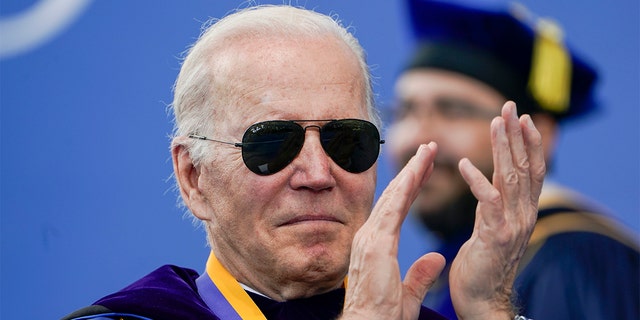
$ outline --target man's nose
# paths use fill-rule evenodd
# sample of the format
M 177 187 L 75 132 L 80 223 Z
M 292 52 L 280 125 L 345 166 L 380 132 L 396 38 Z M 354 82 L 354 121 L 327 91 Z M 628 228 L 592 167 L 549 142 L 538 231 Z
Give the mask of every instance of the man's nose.
M 323 148 L 320 139 L 320 128 L 316 126 L 309 126 L 305 128 L 305 139 L 302 148 L 296 158 L 292 161 L 291 165 L 294 171 L 293 175 L 291 179 L 291 184 L 294 189 L 301 188 L 308 188 L 314 190 L 321 190 L 335 186 L 335 181 L 332 170 L 339 169 Z

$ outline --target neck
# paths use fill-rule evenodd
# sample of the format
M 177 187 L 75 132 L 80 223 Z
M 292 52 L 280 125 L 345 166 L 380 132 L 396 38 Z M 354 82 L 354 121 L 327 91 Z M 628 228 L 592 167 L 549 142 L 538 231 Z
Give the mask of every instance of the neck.
M 212 251 L 211 255 L 215 258 L 221 266 L 229 272 L 231 276 L 235 278 L 242 287 L 248 291 L 258 294 L 279 302 L 309 297 L 328 292 L 346 286 L 346 271 L 339 274 L 328 274 L 324 271 L 317 274 L 305 274 L 304 277 L 293 277 L 292 274 L 285 274 L 286 277 L 278 276 L 280 273 L 273 273 L 250 270 L 246 264 L 236 264 L 232 261 L 223 259 Z M 209 261 L 207 267 L 209 270 Z

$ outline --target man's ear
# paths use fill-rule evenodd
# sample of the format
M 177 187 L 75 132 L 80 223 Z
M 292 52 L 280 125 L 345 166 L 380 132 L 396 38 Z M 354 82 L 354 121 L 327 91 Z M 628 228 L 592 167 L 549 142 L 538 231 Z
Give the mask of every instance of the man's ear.
M 173 140 L 171 148 L 172 158 L 175 177 L 179 188 L 181 196 L 186 205 L 195 217 L 201 220 L 209 220 L 206 199 L 203 194 L 199 184 L 200 178 L 200 172 L 193 162 L 189 150 L 184 144 L 179 141 Z
M 554 158 L 554 155 L 557 143 L 558 135 L 558 124 L 556 120 L 551 116 L 547 114 L 541 113 L 536 114 L 532 114 L 531 117 L 534 124 L 540 133 L 542 138 L 542 142 L 544 150 L 545 158 L 547 162 Z

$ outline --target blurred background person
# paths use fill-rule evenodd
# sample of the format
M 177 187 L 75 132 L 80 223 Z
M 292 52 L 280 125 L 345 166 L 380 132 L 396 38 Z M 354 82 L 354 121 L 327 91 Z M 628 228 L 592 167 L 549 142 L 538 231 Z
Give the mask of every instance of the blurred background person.
M 560 27 L 550 19 L 537 19 L 522 6 L 480 8 L 460 3 L 426 0 L 409 0 L 409 11 L 415 39 L 415 49 L 397 81 L 395 117 L 387 135 L 390 154 L 398 168 L 405 164 L 421 142 L 436 141 L 440 149 L 431 179 L 427 182 L 413 207 L 414 215 L 439 242 L 439 250 L 450 263 L 473 228 L 476 202 L 458 171 L 457 162 L 466 156 L 489 177 L 493 176 L 489 127 L 491 120 L 499 114 L 501 105 L 508 100 L 516 101 L 519 113 L 531 113 L 535 124 L 542 134 L 549 171 L 553 171 L 553 163 L 559 131 L 564 124 L 593 111 L 598 105 L 594 98 L 598 76 L 596 69 L 577 52 L 566 45 Z M 536 319 L 637 319 L 640 313 L 639 302 L 640 279 L 637 237 L 619 226 L 602 206 L 560 185 L 547 182 L 541 197 L 537 225 L 519 269 L 515 288 L 522 313 Z M 449 295 L 447 268 L 428 295 L 424 303 L 451 318 L 456 318 Z

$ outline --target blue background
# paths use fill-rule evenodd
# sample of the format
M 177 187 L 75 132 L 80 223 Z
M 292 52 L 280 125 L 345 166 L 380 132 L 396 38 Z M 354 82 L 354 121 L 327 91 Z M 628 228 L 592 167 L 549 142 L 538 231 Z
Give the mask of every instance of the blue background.
M 208 253 L 204 234 L 178 207 L 172 179 L 168 137 L 172 129 L 166 107 L 172 100 L 171 88 L 178 71 L 180 54 L 199 35 L 201 23 L 212 17 L 220 17 L 241 3 L 234 1 L 194 0 L 184 1 L 93 1 L 59 34 L 31 50 L 0 60 L 1 174 L 1 225 L 0 307 L 2 319 L 54 319 L 118 289 L 163 264 L 170 263 L 202 270 Z M 559 19 L 571 43 L 597 65 L 602 74 L 598 95 L 604 106 L 602 112 L 567 126 L 559 141 L 561 147 L 551 178 L 585 193 L 611 208 L 616 218 L 637 232 L 640 228 L 639 180 L 640 116 L 639 4 L 637 0 L 601 1 L 531 0 L 522 2 L 535 13 Z M 365 2 L 300 0 L 300 4 L 324 13 L 336 13 L 344 23 L 351 26 L 368 53 L 381 103 L 391 102 L 393 80 L 411 45 L 402 1 L 370 0 Z M 403 269 L 429 244 L 409 222 L 403 230 L 400 261 Z M 39 1 L 1 0 L 0 20 L 29 11 Z M 393 174 L 383 152 L 379 168 L 378 195 Z

